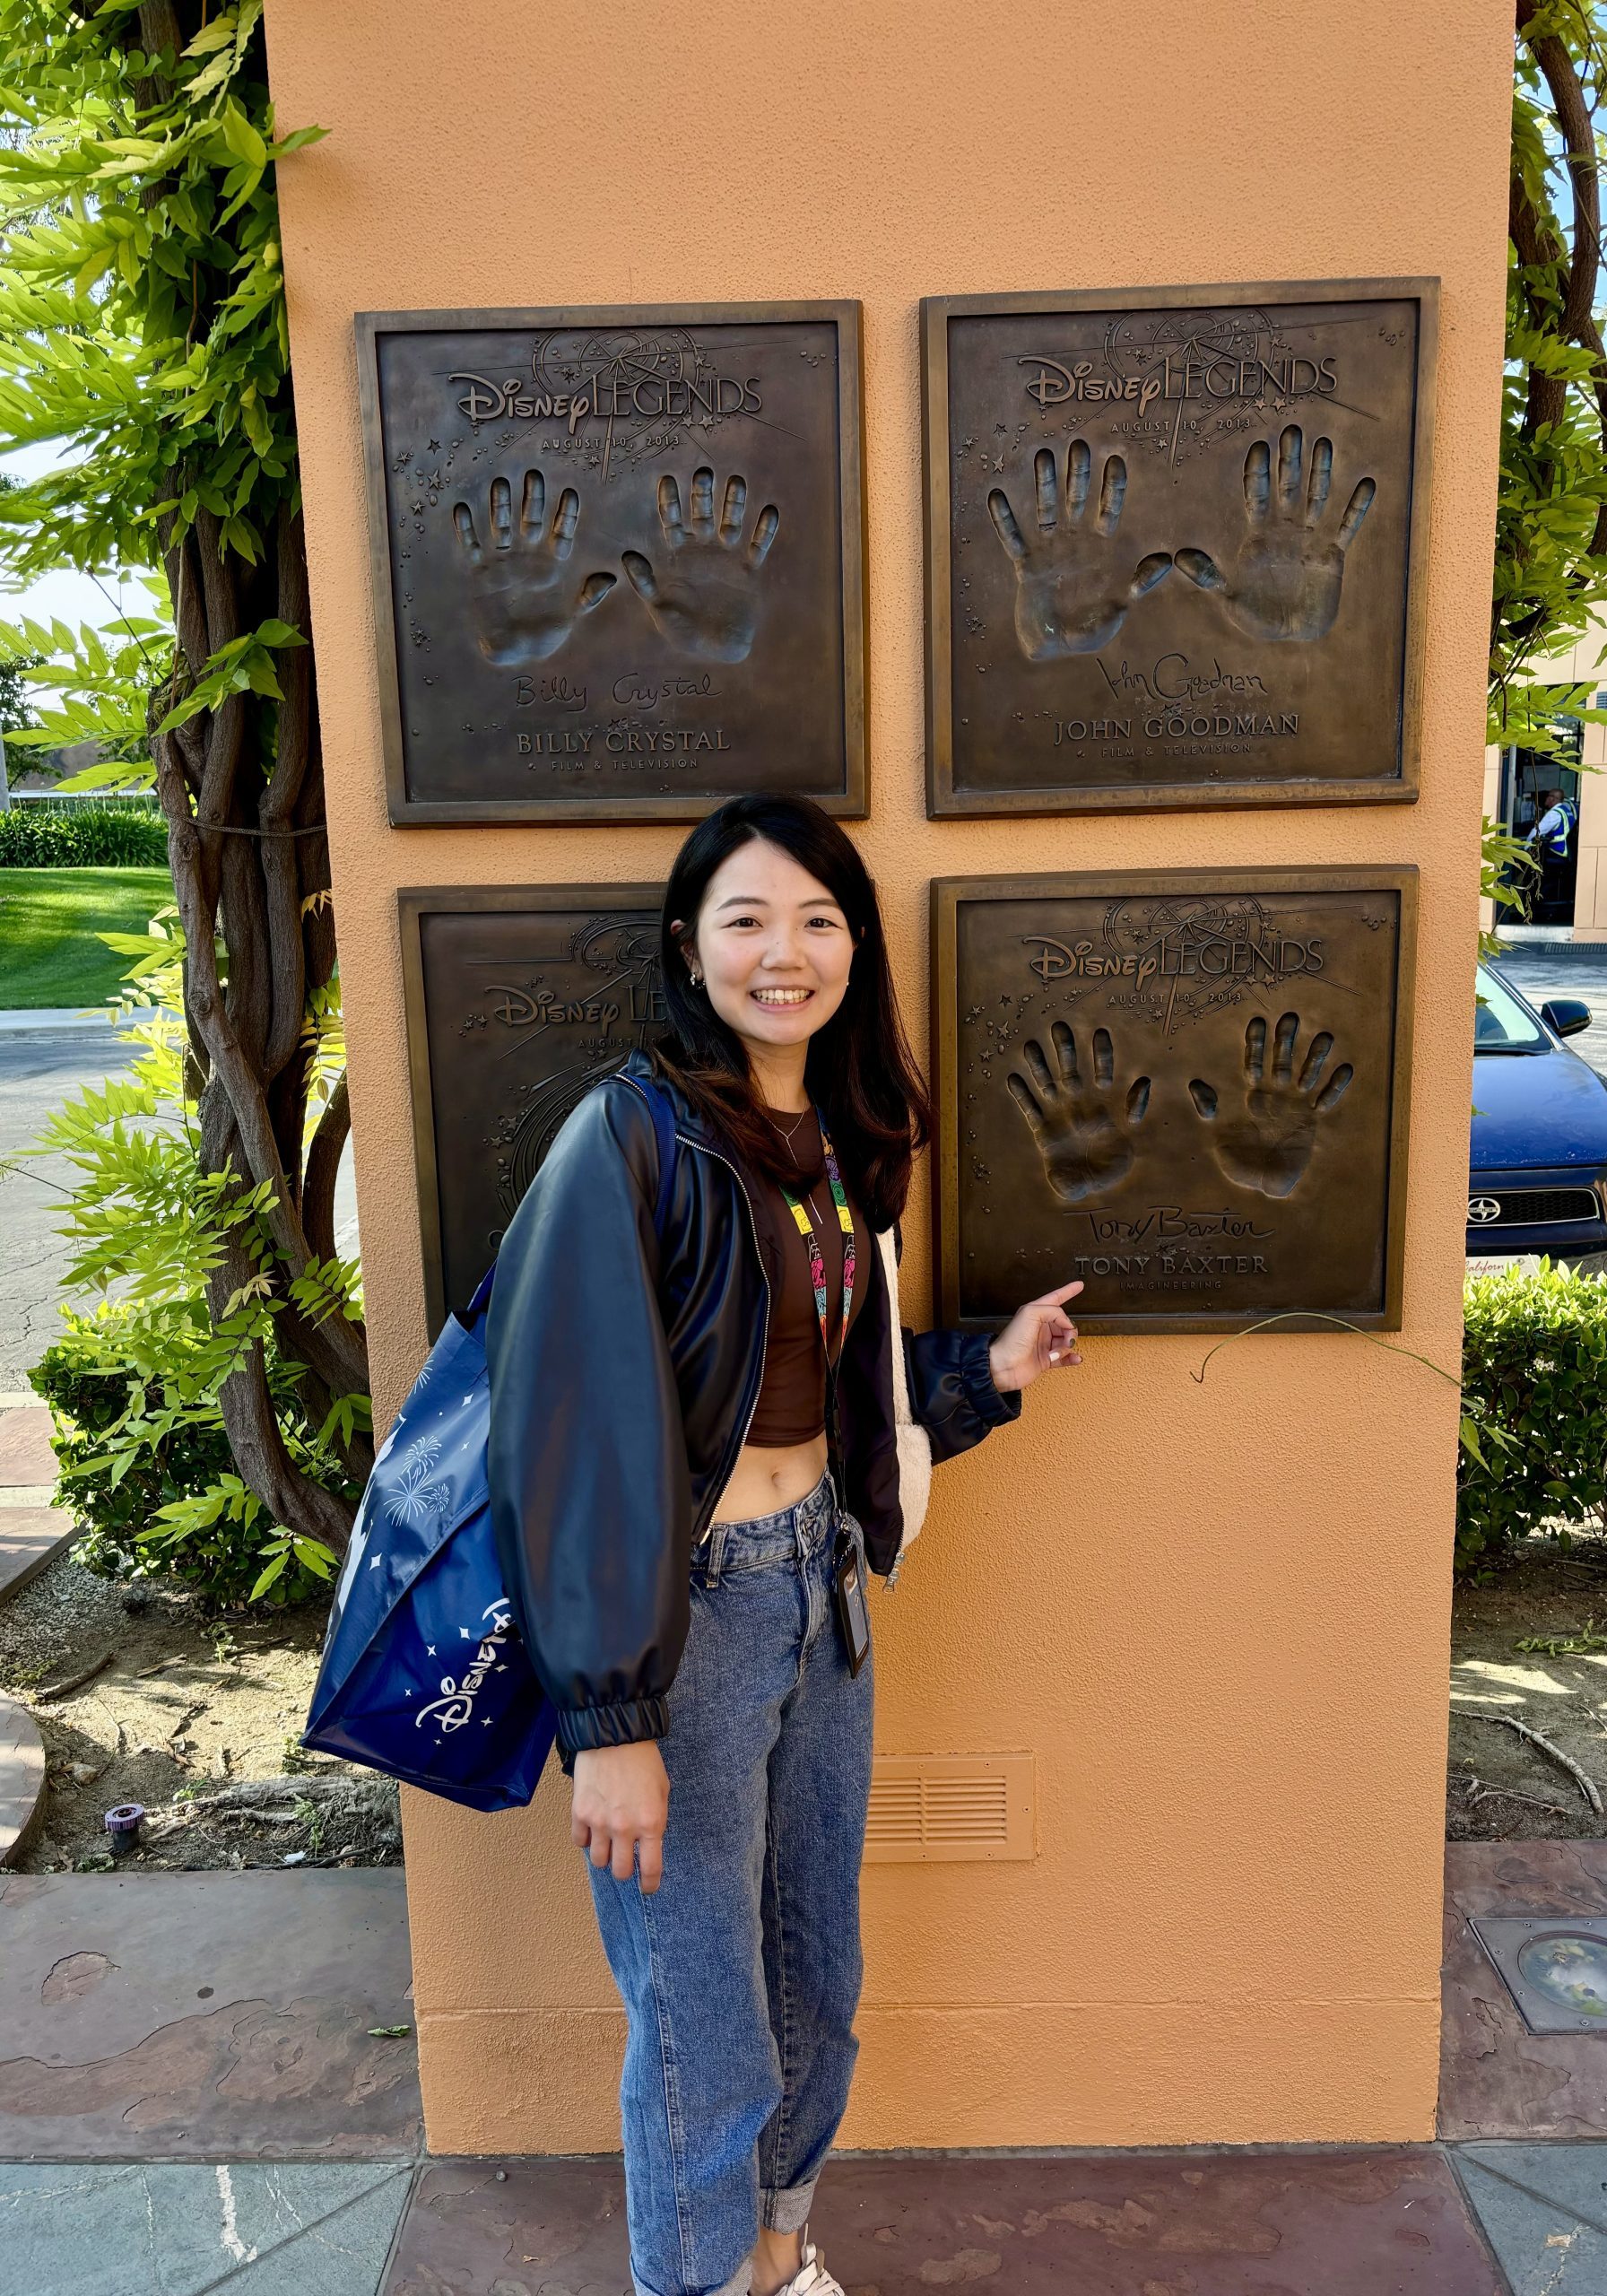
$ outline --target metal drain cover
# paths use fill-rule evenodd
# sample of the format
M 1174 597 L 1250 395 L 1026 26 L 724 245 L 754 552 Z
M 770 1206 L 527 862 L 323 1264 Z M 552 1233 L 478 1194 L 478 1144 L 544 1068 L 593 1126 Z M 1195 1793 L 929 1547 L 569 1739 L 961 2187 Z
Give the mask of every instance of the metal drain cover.
M 1607 2033 L 1607 1917 L 1470 1918 L 1470 1926 L 1511 1994 L 1530 2031 L 1536 2033 Z

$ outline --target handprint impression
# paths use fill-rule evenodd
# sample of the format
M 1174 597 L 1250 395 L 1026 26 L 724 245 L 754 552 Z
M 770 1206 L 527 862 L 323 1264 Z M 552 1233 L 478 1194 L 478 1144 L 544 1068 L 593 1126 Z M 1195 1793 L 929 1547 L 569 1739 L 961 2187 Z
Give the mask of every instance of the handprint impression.
M 1022 1046 L 1022 1058 L 1031 1078 L 1009 1073 L 1006 1087 L 1026 1119 L 1039 1152 L 1048 1182 L 1064 1202 L 1074 1203 L 1110 1187 L 1124 1178 L 1134 1162 L 1135 1148 L 1131 1135 L 1146 1115 L 1151 1091 L 1151 1078 L 1140 1076 L 1118 1102 L 1114 1083 L 1114 1055 L 1111 1036 L 1103 1027 L 1093 1031 L 1093 1078 L 1086 1080 L 1080 1070 L 1075 1038 L 1066 1023 L 1055 1020 L 1050 1031 L 1057 1074 L 1052 1074 L 1040 1044 L 1029 1039 Z
M 988 509 L 1000 542 L 1015 566 L 1015 627 L 1021 649 L 1029 660 L 1043 661 L 1099 650 L 1119 631 L 1131 604 L 1162 580 L 1173 561 L 1167 553 L 1151 553 L 1129 572 L 1116 542 L 1126 487 L 1125 462 L 1113 454 L 1104 466 L 1098 511 L 1091 518 L 1086 516 L 1091 481 L 1091 455 L 1087 442 L 1077 439 L 1069 448 L 1064 509 L 1061 502 L 1056 457 L 1049 448 L 1039 448 L 1034 461 L 1036 518 L 1031 533 L 1023 534 L 1006 495 L 997 487 L 988 495 Z
M 641 552 L 623 552 L 625 572 L 661 635 L 679 651 L 707 659 L 735 663 L 746 657 L 753 643 L 760 604 L 759 577 L 777 534 L 780 515 L 773 504 L 760 510 L 748 547 L 742 547 L 748 491 L 746 479 L 734 474 L 726 483 L 718 530 L 714 518 L 714 473 L 707 465 L 693 472 L 690 525 L 683 524 L 680 488 L 673 474 L 660 477 L 656 509 L 669 556 L 658 570 Z
M 1267 1024 L 1264 1018 L 1252 1019 L 1247 1029 L 1241 1093 L 1225 1111 L 1217 1088 L 1200 1079 L 1188 1087 L 1197 1113 L 1212 1128 L 1212 1144 L 1221 1172 L 1235 1184 L 1276 1198 L 1290 1196 L 1304 1175 L 1315 1146 L 1319 1119 L 1331 1111 L 1345 1092 L 1355 1073 L 1348 1063 L 1338 1066 L 1325 1084 L 1321 1082 L 1334 1040 L 1324 1031 L 1312 1039 L 1297 1080 L 1293 1059 L 1299 1030 L 1299 1016 L 1286 1012 L 1276 1023 L 1272 1077 L 1265 1077 Z
M 544 659 L 566 642 L 578 619 L 595 609 L 617 586 L 618 577 L 611 572 L 594 571 L 574 587 L 563 571 L 573 550 L 580 504 L 574 489 L 563 490 L 550 530 L 543 533 L 546 490 L 543 473 L 533 468 L 526 473 L 517 539 L 514 532 L 509 481 L 499 475 L 490 489 L 491 550 L 482 550 L 468 502 L 457 501 L 452 517 L 467 564 L 466 577 L 482 651 L 489 661 L 500 666 Z
M 1226 572 L 1205 551 L 1186 547 L 1174 553 L 1177 570 L 1203 590 L 1220 595 L 1229 615 L 1241 631 L 1262 640 L 1309 642 L 1327 635 L 1338 614 L 1346 554 L 1377 492 L 1375 480 L 1363 476 L 1354 486 L 1336 533 L 1320 531 L 1329 495 L 1333 457 L 1332 441 L 1318 437 L 1312 448 L 1308 486 L 1302 500 L 1304 436 L 1299 425 L 1289 425 L 1280 435 L 1275 496 L 1268 441 L 1257 441 L 1249 448 L 1244 468 L 1247 531 L 1232 569 Z

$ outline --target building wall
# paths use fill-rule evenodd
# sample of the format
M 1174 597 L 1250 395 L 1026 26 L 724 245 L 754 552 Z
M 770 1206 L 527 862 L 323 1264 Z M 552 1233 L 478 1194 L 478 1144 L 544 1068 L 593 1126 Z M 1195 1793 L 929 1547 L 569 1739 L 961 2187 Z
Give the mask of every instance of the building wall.
M 1597 943 L 1607 942 L 1607 726 L 1587 724 L 1583 730 L 1581 763 L 1589 770 L 1582 774 L 1579 791 L 1578 855 L 1575 893 L 1573 940 Z M 1590 686 L 1592 701 L 1607 680 L 1607 618 L 1597 622 L 1559 662 L 1557 675 Z
M 1578 794 L 1577 863 L 1571 939 L 1577 942 L 1607 943 L 1607 725 L 1587 724 L 1583 729 L 1581 763 L 1584 768 Z M 1601 616 L 1576 643 L 1537 665 L 1546 683 L 1587 685 L 1592 704 L 1607 687 L 1607 618 Z M 1486 751 L 1483 811 L 1495 819 L 1500 804 L 1500 751 L 1492 747 Z M 1493 924 L 1493 903 L 1481 904 L 1483 923 Z
M 280 170 L 378 1423 L 396 1406 L 425 1344 L 394 893 L 400 884 L 656 877 L 679 842 L 667 826 L 390 831 L 384 817 L 352 326 L 357 309 L 856 295 L 865 303 L 873 816 L 853 831 L 881 885 L 898 974 L 917 1045 L 924 1032 L 926 885 L 934 874 L 1091 867 L 1416 862 L 1422 888 L 1403 1345 L 1452 1366 L 1459 1341 L 1483 685 L 1501 333 L 1511 13 L 1496 1 L 1154 0 L 1143 9 L 804 0 L 783 11 L 717 0 L 549 1 L 447 17 L 424 0 L 269 0 L 270 55 L 280 123 L 332 131 Z M 1189 1337 L 1106 1338 L 979 1453 L 941 1471 L 930 1523 L 896 1593 L 874 1596 L 882 1750 L 1036 1754 L 1038 1837 L 1031 1863 L 873 1866 L 866 1874 L 862 2066 L 844 2142 L 872 2146 L 1427 2138 L 1435 2107 L 1455 1394 L 1443 1380 L 1359 1337 L 1253 1337 L 1214 1357 Z M 916 299 L 923 292 L 1437 273 L 1444 309 L 1429 585 L 1423 796 L 1418 806 L 931 823 L 923 811 L 921 527 Z M 430 2140 L 438 2152 L 610 2147 L 621 2030 L 554 1773 L 529 1812 L 484 1821 L 409 1796 L 407 1866 Z M 909 1219 L 908 1309 L 930 1297 L 925 1176 Z

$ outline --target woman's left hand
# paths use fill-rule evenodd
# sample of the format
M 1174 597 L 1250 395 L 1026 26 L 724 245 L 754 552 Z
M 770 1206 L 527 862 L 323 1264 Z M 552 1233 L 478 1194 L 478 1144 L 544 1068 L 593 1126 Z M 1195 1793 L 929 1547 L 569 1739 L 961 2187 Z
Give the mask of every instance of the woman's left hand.
M 1064 1303 L 1084 1289 L 1081 1281 L 1074 1281 L 1022 1305 L 989 1348 L 989 1367 L 995 1386 L 1001 1394 L 1024 1388 L 1048 1369 L 1080 1364 L 1077 1328 L 1063 1312 Z

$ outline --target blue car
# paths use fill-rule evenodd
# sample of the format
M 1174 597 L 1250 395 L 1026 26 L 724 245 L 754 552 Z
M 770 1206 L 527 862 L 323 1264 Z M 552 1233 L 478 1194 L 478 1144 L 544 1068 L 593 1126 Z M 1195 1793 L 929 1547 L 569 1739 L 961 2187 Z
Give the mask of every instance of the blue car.
M 1479 966 L 1466 1251 L 1471 1255 L 1542 1254 L 1570 1260 L 1607 1250 L 1607 1082 L 1561 1041 L 1592 1025 L 1591 1007 L 1575 999 L 1552 999 L 1535 1011 L 1494 968 Z

